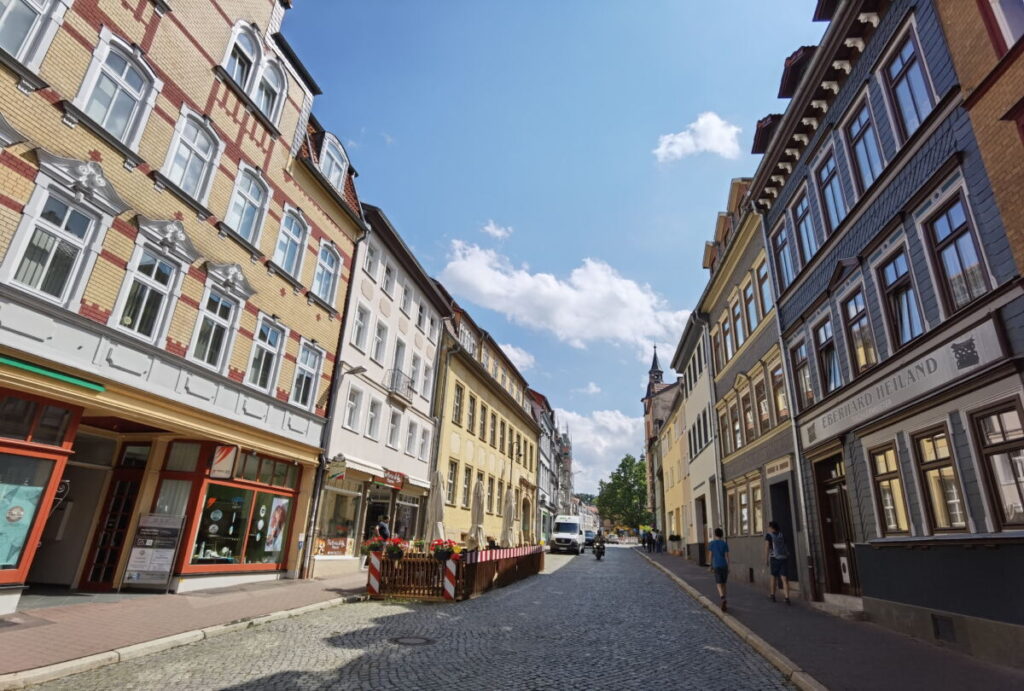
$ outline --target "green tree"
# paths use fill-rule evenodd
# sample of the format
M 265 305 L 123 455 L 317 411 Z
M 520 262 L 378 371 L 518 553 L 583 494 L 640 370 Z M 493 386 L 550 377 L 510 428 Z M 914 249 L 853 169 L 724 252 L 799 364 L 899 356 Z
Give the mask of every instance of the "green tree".
M 647 501 L 646 471 L 643 462 L 628 454 L 622 458 L 617 469 L 611 473 L 609 479 L 600 481 L 596 505 L 602 517 L 610 519 L 614 524 L 621 525 L 636 529 L 642 524 L 650 521 L 652 517 L 646 507 Z

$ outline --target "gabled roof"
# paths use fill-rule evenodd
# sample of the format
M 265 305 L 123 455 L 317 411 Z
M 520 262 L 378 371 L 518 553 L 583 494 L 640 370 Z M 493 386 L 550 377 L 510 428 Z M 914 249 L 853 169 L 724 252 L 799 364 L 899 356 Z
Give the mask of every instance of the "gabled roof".
M 785 61 L 778 94 L 779 98 L 790 98 L 794 95 L 805 70 L 818 46 L 801 46 L 790 55 Z
M 761 154 L 765 153 L 773 135 L 776 127 L 782 119 L 782 114 L 776 113 L 772 113 L 760 119 L 757 123 L 752 145 L 751 154 Z

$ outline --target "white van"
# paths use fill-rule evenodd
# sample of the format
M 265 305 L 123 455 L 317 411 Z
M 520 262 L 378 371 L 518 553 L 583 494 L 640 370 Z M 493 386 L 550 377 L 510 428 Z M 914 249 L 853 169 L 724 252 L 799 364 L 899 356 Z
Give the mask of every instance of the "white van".
M 560 552 L 566 552 L 574 554 L 582 554 L 585 546 L 584 530 L 580 516 L 572 515 L 560 515 L 555 517 L 550 544 L 551 553 Z

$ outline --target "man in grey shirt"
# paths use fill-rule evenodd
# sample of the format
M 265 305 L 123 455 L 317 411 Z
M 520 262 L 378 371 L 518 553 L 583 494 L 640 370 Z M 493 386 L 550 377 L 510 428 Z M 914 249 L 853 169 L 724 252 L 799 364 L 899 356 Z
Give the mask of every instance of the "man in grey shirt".
M 776 591 L 779 579 L 781 578 L 785 602 L 790 605 L 788 578 L 786 574 L 786 564 L 789 556 L 786 541 L 776 521 L 770 521 L 768 531 L 765 537 L 766 558 L 770 569 L 770 600 L 776 602 Z

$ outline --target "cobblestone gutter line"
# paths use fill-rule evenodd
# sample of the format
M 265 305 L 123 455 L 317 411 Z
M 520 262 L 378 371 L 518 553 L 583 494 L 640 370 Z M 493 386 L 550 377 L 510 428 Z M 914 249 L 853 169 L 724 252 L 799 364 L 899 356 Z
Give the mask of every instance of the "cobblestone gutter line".
M 649 557 L 642 551 L 634 550 L 653 566 L 663 572 L 683 590 L 705 608 L 717 616 L 743 640 L 783 674 L 787 680 L 803 691 L 829 691 L 826 687 L 809 674 L 798 667 L 795 663 L 733 616 L 721 610 L 718 606 L 683 579 Z
M 366 595 L 352 595 L 328 600 L 296 608 L 180 633 L 135 644 L 96 654 L 32 669 L 0 675 L 0 691 L 18 689 L 141 657 L 275 621 L 322 610 L 349 603 L 365 601 Z

